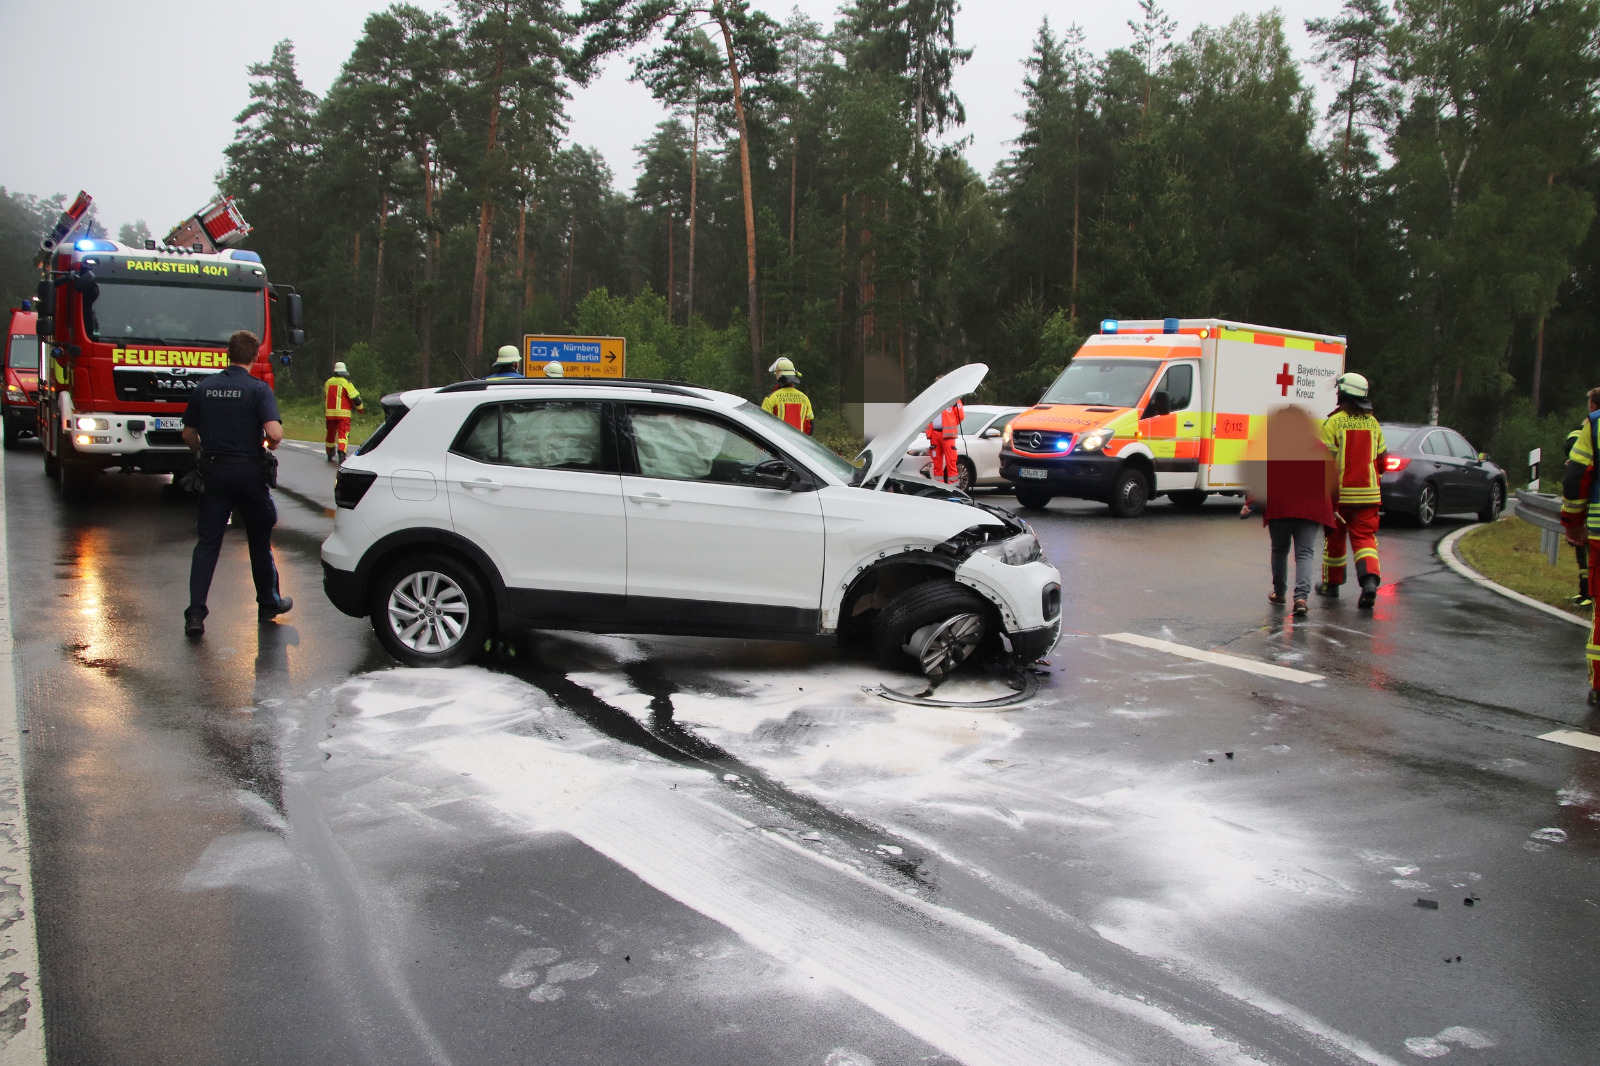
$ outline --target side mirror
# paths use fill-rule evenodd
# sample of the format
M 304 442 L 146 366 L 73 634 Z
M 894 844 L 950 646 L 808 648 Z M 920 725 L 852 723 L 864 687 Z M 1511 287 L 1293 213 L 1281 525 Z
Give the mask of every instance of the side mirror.
M 771 459 L 757 465 L 749 472 L 749 483 L 756 486 L 784 490 L 790 489 L 798 479 L 796 471 L 781 459 Z
M 1171 403 L 1169 394 L 1163 390 L 1158 390 L 1152 394 L 1151 399 L 1142 417 L 1147 418 L 1163 416 L 1171 413 Z
M 297 293 L 286 294 L 285 309 L 285 319 L 292 336 L 295 332 L 303 329 L 303 315 L 302 296 Z M 291 340 L 291 343 L 303 343 L 303 333 L 300 341 Z
M 1002 436 L 1002 430 L 1000 429 L 991 427 L 983 431 L 980 435 L 980 439 L 996 439 Z
M 1489 457 L 1486 452 L 1481 451 L 1477 453 L 1477 458 L 1479 462 L 1488 461 Z
M 302 328 L 294 327 L 289 330 L 288 342 L 291 347 L 297 347 L 305 343 L 305 333 Z

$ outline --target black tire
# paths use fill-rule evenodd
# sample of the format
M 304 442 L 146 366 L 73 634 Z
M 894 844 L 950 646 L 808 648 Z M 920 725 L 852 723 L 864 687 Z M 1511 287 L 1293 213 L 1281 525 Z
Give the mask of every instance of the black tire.
M 48 451 L 43 452 L 43 466 L 45 475 L 49 478 L 53 480 L 59 477 L 60 469 L 60 464 L 58 459 Z
M 69 502 L 80 502 L 88 498 L 99 472 L 97 468 L 74 462 L 61 461 L 59 465 L 59 487 L 62 500 Z
M 972 462 L 967 457 L 959 457 L 958 462 L 958 472 L 957 487 L 964 491 L 969 493 L 974 489 L 976 481 L 975 468 Z
M 1200 490 L 1189 490 L 1168 493 L 1169 500 L 1177 507 L 1191 510 L 1201 508 L 1208 498 L 1209 494 Z
M 492 634 L 490 599 L 476 573 L 450 556 L 417 553 L 391 566 L 373 589 L 369 616 L 380 643 L 398 662 L 411 667 L 450 667 L 461 665 L 481 651 Z M 425 615 L 412 608 L 426 599 Z M 418 625 L 412 629 L 405 626 L 406 618 L 415 618 Z
M 1500 515 L 1504 508 L 1506 497 L 1506 490 L 1503 483 L 1497 480 L 1491 484 L 1491 490 L 1489 500 L 1485 508 L 1478 513 L 1477 517 L 1480 522 L 1488 522 L 1495 521 Z
M 987 601 L 973 590 L 950 579 L 934 579 L 904 590 L 879 612 L 873 631 L 874 645 L 879 661 L 890 669 L 910 668 L 939 681 L 971 655 L 992 630 L 992 611 Z M 970 619 L 975 615 L 976 623 L 939 636 L 945 643 L 929 650 L 930 663 L 919 662 L 906 653 L 904 646 L 912 635 L 925 627 L 949 621 Z
M 21 436 L 21 431 L 15 419 L 6 415 L 3 420 L 3 446 L 5 450 L 13 450 Z
M 1419 493 L 1416 509 L 1413 514 L 1413 520 L 1418 528 L 1426 528 L 1432 525 L 1438 515 L 1438 490 L 1433 483 L 1427 482 Z
M 1108 503 L 1112 514 L 1121 518 L 1134 518 L 1140 516 L 1145 509 L 1149 499 L 1149 487 L 1143 474 L 1136 469 L 1125 467 L 1118 474 Z
M 1018 504 L 1025 509 L 1042 511 L 1046 509 L 1052 498 L 1051 494 L 1042 490 L 1018 485 L 1015 490 L 1015 494 Z

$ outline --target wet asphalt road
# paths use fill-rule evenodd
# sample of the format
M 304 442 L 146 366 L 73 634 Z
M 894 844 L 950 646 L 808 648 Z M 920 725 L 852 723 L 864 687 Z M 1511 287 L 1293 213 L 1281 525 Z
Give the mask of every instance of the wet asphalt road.
M 1584 631 L 1492 596 L 1442 567 L 1432 545 L 1458 523 L 1382 533 L 1386 585 L 1373 613 L 1341 600 L 1297 622 L 1266 604 L 1266 532 L 1218 502 L 1196 515 L 1156 505 L 1142 521 L 1118 522 L 1091 504 L 1058 503 L 1032 521 L 1064 577 L 1066 629 L 1036 700 L 1008 712 L 944 711 L 891 704 L 861 689 L 883 678 L 870 664 L 808 645 L 527 635 L 482 670 L 392 671 L 365 623 L 339 615 L 322 599 L 316 549 L 330 522 L 331 474 L 318 452 L 285 450 L 276 547 L 293 612 L 279 625 L 256 626 L 242 533 L 228 536 L 204 642 L 180 635 L 194 510 L 149 478 L 106 477 L 90 504 L 63 505 L 28 446 L 6 456 L 6 515 L 49 1049 L 52 1063 L 660 1063 L 1377 1062 L 1589 1063 L 1600 1036 L 1600 755 L 1534 739 L 1550 729 L 1600 727 L 1582 705 Z M 1102 639 L 1122 631 L 1285 665 L 1326 678 L 1299 685 Z

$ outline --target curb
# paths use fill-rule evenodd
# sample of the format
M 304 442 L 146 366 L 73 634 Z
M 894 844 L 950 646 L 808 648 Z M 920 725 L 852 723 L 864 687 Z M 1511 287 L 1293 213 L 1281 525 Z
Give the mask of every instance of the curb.
M 0 1066 L 42 1066 L 45 1062 L 44 1020 L 35 919 L 35 899 L 31 875 L 29 835 L 24 791 L 21 731 L 14 665 L 6 531 L 4 461 L 0 458 L 0 922 L 0 955 L 10 979 L 0 990 Z
M 1476 523 L 1454 530 L 1439 542 L 1436 549 L 1439 558 L 1451 569 L 1464 578 L 1486 589 L 1551 616 L 1590 629 L 1591 623 L 1559 609 L 1546 604 L 1490 580 L 1468 566 L 1455 554 L 1455 545 L 1462 535 L 1484 524 Z

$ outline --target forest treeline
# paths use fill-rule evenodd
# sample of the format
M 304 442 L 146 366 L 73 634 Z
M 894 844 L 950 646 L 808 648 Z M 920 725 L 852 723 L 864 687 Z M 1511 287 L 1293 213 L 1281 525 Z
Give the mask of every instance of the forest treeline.
M 1029 404 L 1102 318 L 1219 317 L 1349 336 L 1349 366 L 1372 377 L 1383 418 L 1447 421 L 1512 461 L 1531 444 L 1555 447 L 1600 377 L 1600 239 L 1595 236 L 1599 0 L 1348 0 L 1335 16 L 1307 23 L 1328 100 L 1320 110 L 1276 12 L 1182 33 L 1153 0 L 1130 0 L 1127 44 L 1096 56 L 1076 26 L 1041 24 L 1018 77 L 1021 135 L 993 174 L 977 174 L 961 152 L 965 116 L 952 79 L 969 54 L 954 37 L 957 0 L 856 0 L 827 28 L 797 12 L 780 23 L 740 0 L 588 0 L 576 9 L 546 0 L 457 0 L 447 15 L 398 4 L 371 16 L 336 82 L 321 98 L 301 84 L 290 40 L 249 69 L 250 93 L 218 185 L 239 198 L 272 277 L 305 293 L 310 340 L 283 389 L 313 390 L 335 357 L 345 357 L 368 392 L 480 373 L 495 348 L 531 331 L 626 335 L 631 375 L 681 378 L 754 396 L 777 355 L 794 358 L 820 410 L 917 390 L 950 367 L 980 359 L 992 367 L 983 400 Z M 612 54 L 622 54 L 670 115 L 639 148 L 639 174 L 630 193 L 567 121 L 564 102 Z M 26 205 L 4 197 L 3 241 Z

